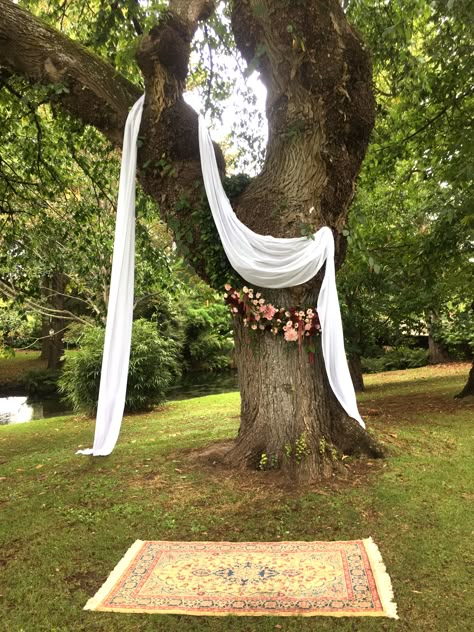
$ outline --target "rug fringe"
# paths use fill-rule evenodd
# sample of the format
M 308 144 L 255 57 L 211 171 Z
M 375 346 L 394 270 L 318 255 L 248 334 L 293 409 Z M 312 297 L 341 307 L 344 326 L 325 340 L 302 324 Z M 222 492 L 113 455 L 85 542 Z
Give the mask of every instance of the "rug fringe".
M 145 542 L 141 540 L 136 540 L 127 551 L 124 556 L 109 575 L 106 581 L 92 598 L 90 598 L 83 609 L 86 610 L 97 610 L 102 602 L 113 588 L 135 557 Z
M 373 573 L 380 599 L 385 613 L 388 618 L 399 619 L 397 612 L 397 605 L 394 601 L 394 595 L 390 578 L 378 547 L 371 537 L 363 540 Z

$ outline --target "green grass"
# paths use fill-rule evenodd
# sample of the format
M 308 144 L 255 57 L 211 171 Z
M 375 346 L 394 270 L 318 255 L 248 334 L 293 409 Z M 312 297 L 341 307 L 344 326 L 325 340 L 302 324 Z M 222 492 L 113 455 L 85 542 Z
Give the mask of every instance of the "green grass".
M 40 351 L 17 351 L 14 356 L 10 357 L 0 358 L 0 384 L 8 385 L 17 383 L 20 381 L 24 374 L 31 370 L 46 368 L 46 362 L 41 360 L 40 359 Z
M 391 456 L 382 464 L 352 465 L 352 477 L 301 490 L 279 484 L 272 473 L 238 473 L 199 466 L 191 457 L 191 450 L 234 435 L 238 425 L 239 394 L 235 393 L 173 403 L 148 415 L 126 417 L 118 446 L 110 458 L 75 457 L 77 447 L 91 445 L 93 421 L 78 417 L 65 417 L 0 428 L 1 527 L 0 536 L 0 593 L 3 599 L 0 629 L 10 632 L 134 631 L 310 631 L 467 632 L 474 604 L 468 574 L 472 561 L 473 439 L 474 401 L 452 399 L 467 377 L 467 365 L 444 368 L 426 368 L 368 376 L 368 390 L 361 398 L 363 415 L 391 448 Z M 204 540 L 329 540 L 362 538 L 371 535 L 377 541 L 392 580 L 401 620 L 375 619 L 200 617 L 90 613 L 81 609 L 135 539 Z

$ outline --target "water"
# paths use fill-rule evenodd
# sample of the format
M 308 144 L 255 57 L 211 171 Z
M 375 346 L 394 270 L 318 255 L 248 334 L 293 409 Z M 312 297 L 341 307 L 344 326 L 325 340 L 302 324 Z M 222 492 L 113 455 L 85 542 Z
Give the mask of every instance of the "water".
M 25 395 L 13 396 L 0 397 L 0 425 L 23 423 L 30 421 L 69 414 L 72 412 L 71 408 L 60 400 L 59 396 L 40 400 L 31 400 Z M 238 390 L 237 371 L 226 371 L 218 373 L 201 373 L 197 372 L 186 374 L 176 385 L 169 389 L 167 400 L 188 399 Z
M 37 401 L 30 401 L 27 396 L 10 396 L 8 397 L 0 397 L 0 425 L 22 423 L 34 420 L 53 417 L 70 413 L 71 409 L 57 398 L 46 399 Z
M 172 400 L 188 399 L 239 390 L 237 372 L 229 370 L 220 372 L 192 372 L 185 374 L 181 380 L 168 390 L 167 399 Z

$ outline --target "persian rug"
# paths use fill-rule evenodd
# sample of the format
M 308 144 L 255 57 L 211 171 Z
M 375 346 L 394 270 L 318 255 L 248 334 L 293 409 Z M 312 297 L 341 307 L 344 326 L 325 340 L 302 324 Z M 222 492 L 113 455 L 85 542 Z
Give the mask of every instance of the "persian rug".
M 85 606 L 85 610 L 93 610 L 136 613 L 161 613 L 212 616 L 236 615 L 247 616 L 373 616 L 397 618 L 390 580 L 377 547 L 371 539 L 336 542 L 284 542 L 262 543 L 136 541 L 129 550 L 94 597 Z

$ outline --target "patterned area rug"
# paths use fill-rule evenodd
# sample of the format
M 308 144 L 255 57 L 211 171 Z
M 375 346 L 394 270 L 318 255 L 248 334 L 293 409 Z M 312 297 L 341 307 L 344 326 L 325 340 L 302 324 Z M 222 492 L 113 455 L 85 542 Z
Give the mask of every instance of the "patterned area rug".
M 95 596 L 87 604 L 85 609 L 92 610 L 143 613 L 160 613 L 217 616 L 230 615 L 263 616 L 381 616 L 397 618 L 390 581 L 377 547 L 371 539 L 357 541 L 335 542 L 286 542 L 264 543 L 186 542 L 136 541 Z

